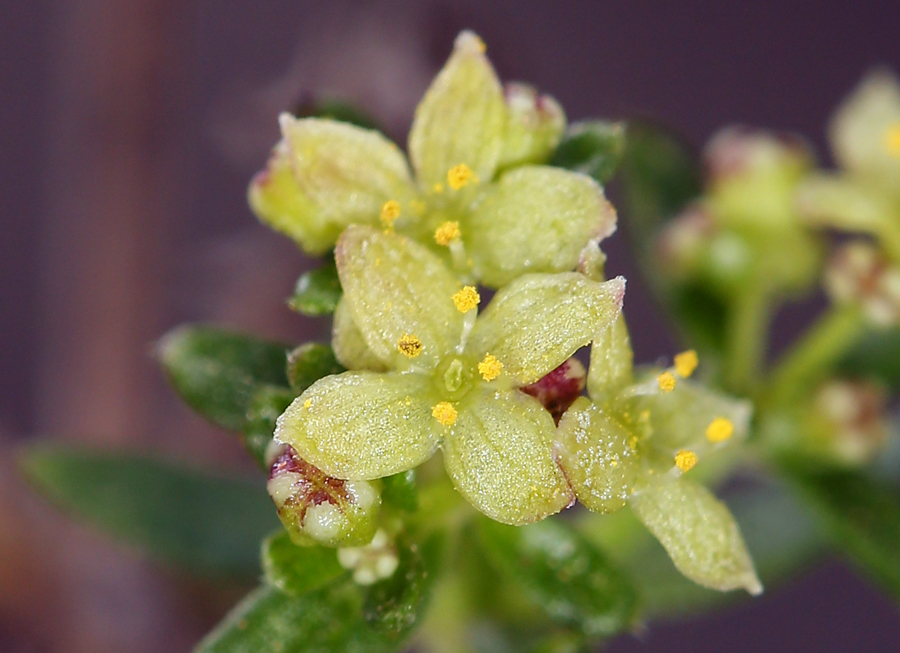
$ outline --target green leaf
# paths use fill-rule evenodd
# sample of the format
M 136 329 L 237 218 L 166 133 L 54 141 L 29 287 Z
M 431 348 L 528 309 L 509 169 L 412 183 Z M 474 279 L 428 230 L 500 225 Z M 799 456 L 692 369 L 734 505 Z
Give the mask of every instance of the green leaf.
M 307 343 L 296 348 L 288 355 L 287 368 L 287 374 L 291 385 L 295 393 L 299 395 L 319 379 L 329 375 L 341 373 L 346 370 L 337 360 L 331 346 L 320 343 Z
M 404 543 L 402 537 L 398 542 L 399 565 L 393 575 L 369 588 L 364 605 L 364 617 L 380 632 L 398 641 L 402 640 L 423 620 L 433 584 L 438 574 L 443 551 L 443 536 L 434 535 L 422 543 Z
M 549 164 L 589 175 L 602 185 L 606 184 L 616 173 L 624 155 L 626 146 L 626 129 L 624 123 L 600 121 L 585 121 L 572 124 L 567 130 L 550 160 Z
M 418 507 L 418 492 L 416 484 L 416 474 L 414 468 L 410 470 L 382 478 L 382 498 L 385 503 L 389 504 L 408 512 L 414 512 Z
M 232 431 L 243 431 L 248 428 L 250 407 L 260 389 L 266 386 L 289 389 L 285 368 L 288 346 L 206 326 L 186 325 L 169 332 L 160 342 L 157 351 L 160 362 L 172 384 L 188 405 L 215 424 Z
M 799 488 L 810 504 L 833 541 L 845 551 L 863 570 L 896 598 L 900 598 L 900 488 L 869 478 L 861 472 L 819 468 L 814 468 L 801 461 L 788 461 L 783 466 L 789 477 Z
M 253 577 L 259 573 L 258 549 L 261 539 L 279 526 L 272 503 L 261 483 L 225 477 L 139 456 L 120 453 L 103 453 L 56 445 L 42 445 L 25 450 L 19 461 L 24 473 L 39 491 L 67 512 L 143 550 L 156 559 L 180 566 L 187 570 L 211 576 Z
M 248 416 L 243 435 L 243 444 L 247 450 L 260 467 L 267 469 L 266 453 L 273 437 L 277 419 L 287 408 L 295 397 L 294 393 L 285 389 L 271 386 L 262 386 L 252 399 L 248 411 Z
M 634 621 L 637 602 L 634 589 L 626 578 L 606 558 L 599 550 L 558 520 L 547 520 L 525 527 L 510 527 L 485 519 L 480 519 L 478 529 L 479 540 L 488 558 L 511 578 L 518 580 L 531 599 L 556 621 L 576 627 L 589 637 L 610 636 L 631 626 Z
M 298 279 L 293 295 L 289 298 L 288 303 L 290 308 L 304 315 L 311 316 L 319 316 L 333 314 L 342 294 L 342 290 L 333 256 L 330 256 L 320 267 L 306 272 Z
M 292 542 L 288 533 L 283 530 L 270 537 L 264 542 L 262 552 L 262 565 L 266 581 L 270 584 L 288 594 L 298 596 L 325 586 L 347 572 L 338 563 L 335 549 L 315 546 L 299 547 Z
M 325 118 L 344 122 L 368 129 L 380 129 L 373 117 L 358 107 L 346 101 L 332 98 L 319 98 L 304 103 L 294 112 L 298 118 L 307 117 Z
M 846 355 L 838 365 L 838 371 L 847 375 L 870 378 L 885 384 L 892 390 L 900 389 L 900 329 L 889 329 L 887 330 L 873 330 L 866 333 L 859 341 Z
M 262 586 L 247 597 L 195 648 L 195 653 L 265 653 L 269 652 L 290 653 L 387 653 L 398 650 L 398 644 L 376 630 L 364 619 L 362 611 L 363 593 L 360 587 L 349 581 L 343 581 L 314 592 L 295 597 L 269 586 Z

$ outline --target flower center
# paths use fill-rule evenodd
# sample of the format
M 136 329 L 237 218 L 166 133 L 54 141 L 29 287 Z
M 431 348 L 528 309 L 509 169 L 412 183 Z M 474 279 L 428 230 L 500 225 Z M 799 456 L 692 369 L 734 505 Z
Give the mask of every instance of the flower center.
M 435 378 L 439 393 L 449 401 L 457 401 L 467 394 L 472 387 L 475 380 L 475 363 L 464 357 L 450 357 L 439 365 Z

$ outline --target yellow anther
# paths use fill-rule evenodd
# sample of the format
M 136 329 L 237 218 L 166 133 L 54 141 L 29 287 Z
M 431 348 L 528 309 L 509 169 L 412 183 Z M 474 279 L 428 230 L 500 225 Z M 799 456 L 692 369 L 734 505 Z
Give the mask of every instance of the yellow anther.
M 456 421 L 458 413 L 454 406 L 448 402 L 444 401 L 438 403 L 433 407 L 432 416 L 440 423 L 445 426 L 451 425 Z
M 305 409 L 310 409 L 312 403 L 310 399 L 308 399 L 304 401 L 304 405 L 303 403 Z
M 434 234 L 434 239 L 436 243 L 443 246 L 447 246 L 453 241 L 459 238 L 461 234 L 459 227 L 459 223 L 455 221 L 448 221 L 440 225 L 436 230 Z
M 698 365 L 698 357 L 695 350 L 690 350 L 677 354 L 674 358 L 674 365 L 677 374 L 683 378 L 687 378 L 690 377 Z
M 731 438 L 734 432 L 734 427 L 732 422 L 726 418 L 718 417 L 711 422 L 707 428 L 705 434 L 708 440 L 715 443 L 725 441 Z
M 382 225 L 386 228 L 391 228 L 398 217 L 400 216 L 401 210 L 400 204 L 395 200 L 389 200 L 383 204 L 380 214 L 380 218 Z
M 477 367 L 484 380 L 490 382 L 499 376 L 503 368 L 503 364 L 494 355 L 487 353 L 482 362 L 478 363 Z
M 675 464 L 682 472 L 686 472 L 692 469 L 698 463 L 698 457 L 693 451 L 687 450 L 679 450 L 675 456 Z
M 465 286 L 452 295 L 452 299 L 457 309 L 462 313 L 466 313 L 476 308 L 480 302 L 480 296 L 474 286 Z
M 888 153 L 893 157 L 900 158 L 900 123 L 894 123 L 885 130 L 884 137 L 884 146 Z
M 658 387 L 665 393 L 671 392 L 675 388 L 676 382 L 675 376 L 669 372 L 662 372 L 657 378 Z
M 447 181 L 449 186 L 454 190 L 459 190 L 470 183 L 477 183 L 477 179 L 472 171 L 466 164 L 462 163 L 450 169 L 447 174 Z
M 397 348 L 402 354 L 409 358 L 414 358 L 420 354 L 423 348 L 422 342 L 414 335 L 409 334 L 405 334 L 397 341 Z
M 444 188 L 443 184 L 439 183 L 435 183 L 432 188 L 433 192 L 438 194 L 443 192 Z

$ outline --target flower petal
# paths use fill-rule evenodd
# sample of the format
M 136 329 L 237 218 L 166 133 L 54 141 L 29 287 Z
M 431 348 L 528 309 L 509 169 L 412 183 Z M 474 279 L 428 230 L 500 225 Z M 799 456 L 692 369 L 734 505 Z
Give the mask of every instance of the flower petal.
M 462 333 L 463 315 L 455 306 L 452 297 L 461 285 L 437 256 L 422 245 L 394 233 L 386 233 L 369 227 L 353 226 L 346 230 L 337 245 L 336 260 L 342 287 L 355 323 L 370 348 L 377 358 L 400 365 L 409 362 L 398 350 L 398 342 L 406 335 L 415 336 L 422 344 L 421 352 L 411 362 L 423 368 L 432 367 L 458 343 Z
M 274 149 L 265 169 L 254 177 L 248 189 L 248 201 L 251 208 L 260 220 L 271 228 L 286 235 L 303 247 L 309 254 L 322 254 L 332 247 L 341 230 L 340 226 L 325 219 L 314 203 L 303 193 L 294 177 L 287 147 L 282 140 Z
M 900 208 L 887 196 L 876 189 L 847 177 L 830 174 L 820 174 L 812 177 L 801 184 L 797 191 L 797 205 L 809 224 L 874 235 L 894 260 L 900 260 Z
M 277 440 L 294 448 L 298 456 L 330 476 L 348 480 L 371 480 L 407 470 L 427 460 L 436 450 L 441 435 L 434 425 L 428 378 L 416 374 L 380 373 L 361 371 L 329 376 L 318 381 L 297 398 L 278 419 L 275 434 Z
M 597 282 L 575 272 L 555 274 L 534 274 L 521 277 L 498 292 L 484 313 L 477 320 L 467 349 L 480 359 L 489 352 L 503 364 L 503 369 L 520 385 L 531 384 L 558 366 L 581 347 L 586 345 L 600 332 L 610 326 L 620 312 L 626 282 L 621 277 L 605 282 Z
M 885 70 L 880 70 L 868 75 L 850 97 L 846 99 L 833 118 L 829 132 L 836 158 L 842 167 L 862 178 L 870 179 L 896 195 L 900 186 L 900 83 L 893 74 Z
M 366 370 L 378 372 L 383 372 L 390 368 L 389 364 L 377 357 L 369 347 L 353 320 L 352 314 L 346 300 L 343 296 L 338 303 L 333 317 L 332 338 L 332 346 L 337 360 L 345 367 L 350 370 Z
M 682 478 L 668 484 L 647 488 L 631 497 L 629 503 L 637 516 L 661 543 L 680 572 L 693 581 L 708 588 L 723 591 L 743 588 L 755 596 L 763 591 L 738 526 L 727 507 L 702 486 L 686 479 Z
M 484 391 L 470 403 L 460 408 L 456 421 L 448 427 L 442 446 L 446 468 L 457 490 L 476 508 L 494 520 L 515 525 L 534 522 L 556 513 L 571 503 L 574 498 L 562 472 L 553 459 L 552 442 L 555 427 L 551 416 L 535 399 L 515 390 L 498 392 Z
M 472 32 L 464 31 L 457 37 L 452 55 L 431 85 L 417 109 L 409 137 L 409 153 L 421 188 L 430 190 L 435 183 L 446 184 L 448 170 L 459 164 L 466 164 L 481 181 L 490 181 L 495 171 L 501 150 L 506 118 L 502 89 L 494 71 L 484 54 L 484 43 Z
M 544 163 L 554 151 L 559 143 L 566 126 L 566 118 L 563 109 L 550 95 L 538 95 L 536 89 L 527 84 L 513 82 L 503 85 L 507 111 L 507 119 L 499 165 L 501 169 L 532 163 Z
M 633 380 L 633 354 L 630 342 L 630 337 L 624 317 L 621 312 L 616 320 L 594 338 L 591 348 L 591 355 L 587 383 L 589 396 L 596 401 L 600 399 L 604 394 L 614 392 Z
M 559 461 L 578 499 L 589 509 L 601 513 L 613 512 L 624 506 L 635 481 L 639 463 L 634 436 L 620 424 L 609 417 L 586 398 L 582 397 L 564 414 L 557 431 L 557 453 Z
M 290 154 L 290 160 L 297 186 L 316 208 L 318 221 L 329 227 L 335 239 L 346 226 L 354 223 L 377 224 L 383 204 L 392 199 L 405 206 L 415 195 L 405 156 L 394 144 L 375 131 L 332 120 L 312 118 L 296 119 L 288 114 L 282 114 L 280 121 L 283 137 Z
M 574 269 L 584 246 L 592 239 L 603 239 L 615 231 L 616 213 L 598 184 L 586 175 L 548 166 L 527 166 L 508 171 L 478 199 L 468 220 L 463 228 L 463 237 L 477 272 L 485 285 L 499 287 L 528 272 L 560 272 Z

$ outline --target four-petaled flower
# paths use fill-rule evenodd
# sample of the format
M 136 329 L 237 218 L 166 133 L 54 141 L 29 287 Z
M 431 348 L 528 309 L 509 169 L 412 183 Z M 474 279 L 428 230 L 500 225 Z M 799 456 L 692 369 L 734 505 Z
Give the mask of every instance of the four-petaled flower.
M 696 354 L 692 351 L 678 355 L 671 370 L 650 370 L 635 381 L 630 343 L 624 321 L 620 318 L 593 341 L 588 376 L 588 393 L 592 399 L 578 398 L 559 423 L 557 447 L 558 459 L 579 501 L 591 510 L 603 513 L 614 512 L 627 504 L 666 549 L 678 569 L 690 579 L 702 585 L 724 591 L 742 587 L 754 595 L 762 590 L 739 530 L 729 510 L 702 485 L 683 476 L 710 452 L 746 437 L 751 411 L 749 402 L 733 400 L 687 381 L 697 364 Z
M 590 177 L 543 164 L 557 145 L 565 126 L 565 116 L 556 102 L 519 83 L 502 87 L 484 53 L 484 43 L 469 31 L 457 38 L 452 56 L 432 84 L 417 109 L 409 136 L 408 150 L 414 177 L 401 150 L 377 132 L 328 119 L 281 117 L 282 138 L 265 168 L 249 186 L 249 202 L 261 220 L 291 237 L 310 253 L 323 253 L 332 247 L 343 230 L 351 224 L 367 224 L 401 232 L 443 253 L 461 276 L 497 288 L 528 272 L 559 272 L 573 269 L 586 242 L 605 238 L 615 230 L 615 212 L 600 188 Z
M 625 280 L 595 281 L 577 272 L 526 275 L 500 290 L 482 315 L 477 312 L 478 296 L 474 288 L 464 286 L 432 250 L 399 234 L 357 225 L 347 228 L 336 245 L 336 261 L 345 299 L 343 305 L 369 354 L 386 372 L 350 371 L 321 379 L 296 399 L 278 420 L 275 439 L 293 447 L 301 458 L 335 478 L 366 481 L 405 471 L 426 461 L 440 446 L 448 473 L 457 490 L 478 509 L 495 520 L 511 524 L 531 523 L 561 510 L 574 500 L 569 485 L 553 456 L 554 417 L 536 399 L 518 390 L 553 370 L 612 323 L 621 310 Z

